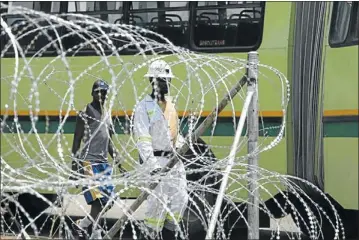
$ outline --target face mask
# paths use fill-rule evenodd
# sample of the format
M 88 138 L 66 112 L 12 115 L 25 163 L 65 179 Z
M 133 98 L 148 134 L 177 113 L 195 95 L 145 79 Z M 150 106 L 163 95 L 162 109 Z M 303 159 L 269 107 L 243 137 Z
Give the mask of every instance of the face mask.
M 106 100 L 107 94 L 107 90 L 96 90 L 98 91 L 94 91 L 93 95 L 95 98 L 95 100 L 103 102 Z
M 155 80 L 154 87 L 155 87 L 155 91 L 157 90 L 160 95 L 162 96 L 168 93 L 169 88 L 171 79 L 167 79 L 167 80 L 163 78 L 158 78 Z

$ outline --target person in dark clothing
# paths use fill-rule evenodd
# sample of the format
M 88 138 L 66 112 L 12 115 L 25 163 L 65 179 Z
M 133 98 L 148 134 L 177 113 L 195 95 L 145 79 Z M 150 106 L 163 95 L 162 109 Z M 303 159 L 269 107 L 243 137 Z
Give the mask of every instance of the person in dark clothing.
M 98 181 L 104 181 L 108 182 L 97 186 L 83 186 L 85 200 L 91 207 L 90 217 L 88 216 L 78 221 L 73 226 L 78 239 L 86 239 L 87 228 L 101 217 L 100 214 L 103 209 L 106 211 L 112 207 L 114 199 L 114 186 L 108 183 L 111 178 L 113 169 L 108 161 L 108 152 L 117 165 L 116 155 L 117 155 L 111 140 L 113 134 L 113 130 L 111 118 L 111 113 L 105 110 L 104 104 L 109 90 L 109 85 L 103 80 L 98 80 L 94 82 L 91 93 L 93 98 L 92 102 L 87 105 L 85 109 L 78 114 L 76 124 L 72 148 L 72 170 Z M 101 239 L 101 229 L 96 226 L 94 226 L 91 238 L 96 239 Z M 75 175 L 71 175 L 71 179 L 76 179 Z M 84 145 L 81 147 L 81 142 Z

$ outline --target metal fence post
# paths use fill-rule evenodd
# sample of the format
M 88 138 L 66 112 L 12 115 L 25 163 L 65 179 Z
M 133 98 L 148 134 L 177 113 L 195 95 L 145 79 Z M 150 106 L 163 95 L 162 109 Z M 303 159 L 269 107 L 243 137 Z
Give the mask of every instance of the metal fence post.
M 259 239 L 259 222 L 258 199 L 258 192 L 256 189 L 256 184 L 257 178 L 255 174 L 256 167 L 253 172 L 251 166 L 257 166 L 257 157 L 249 154 L 253 153 L 256 150 L 258 138 L 258 109 L 257 80 L 258 70 L 257 72 L 258 56 L 258 52 L 249 52 L 248 56 L 247 71 L 247 92 L 244 106 L 243 107 L 233 143 L 231 149 L 228 159 L 228 163 L 226 168 L 223 173 L 222 181 L 211 218 L 205 239 L 209 240 L 214 238 L 215 227 L 217 223 L 217 219 L 220 211 L 227 185 L 228 179 L 235 161 L 235 157 L 239 143 L 244 124 L 247 117 L 248 137 L 249 142 L 248 142 L 249 164 L 250 177 L 249 188 L 248 221 L 249 226 L 248 235 L 248 239 Z
M 257 83 L 258 77 L 258 52 L 249 52 L 248 57 L 248 62 L 247 73 L 248 79 L 247 88 L 247 92 L 254 92 L 248 111 L 247 125 L 248 133 L 248 152 L 249 156 L 248 161 L 248 166 L 249 178 L 248 187 L 249 191 L 248 195 L 249 201 L 247 205 L 248 215 L 248 239 L 259 239 L 259 206 L 257 181 L 257 177 L 258 155 L 255 151 L 257 150 L 257 146 L 259 131 L 258 108 L 258 87 Z

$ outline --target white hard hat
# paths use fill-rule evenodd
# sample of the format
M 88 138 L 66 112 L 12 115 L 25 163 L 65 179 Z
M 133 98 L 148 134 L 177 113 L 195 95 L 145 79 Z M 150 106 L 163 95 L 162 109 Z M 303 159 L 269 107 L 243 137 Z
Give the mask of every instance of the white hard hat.
M 168 63 L 167 63 L 163 60 L 157 60 L 153 62 L 150 65 L 147 74 L 146 73 L 144 77 L 149 77 L 158 78 L 156 77 L 163 78 L 173 78 L 174 76 L 172 73 L 171 68 Z

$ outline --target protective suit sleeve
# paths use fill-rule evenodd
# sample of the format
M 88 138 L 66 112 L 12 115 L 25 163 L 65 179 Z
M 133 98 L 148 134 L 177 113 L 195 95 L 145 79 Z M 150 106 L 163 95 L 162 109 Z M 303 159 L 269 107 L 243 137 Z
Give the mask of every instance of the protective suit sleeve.
M 140 155 L 144 163 L 146 171 L 150 172 L 155 169 L 161 168 L 161 166 L 154 155 L 153 151 L 152 142 L 152 138 L 149 132 L 150 124 L 148 115 L 144 106 L 139 105 L 135 110 L 134 119 L 134 134 L 137 147 Z

